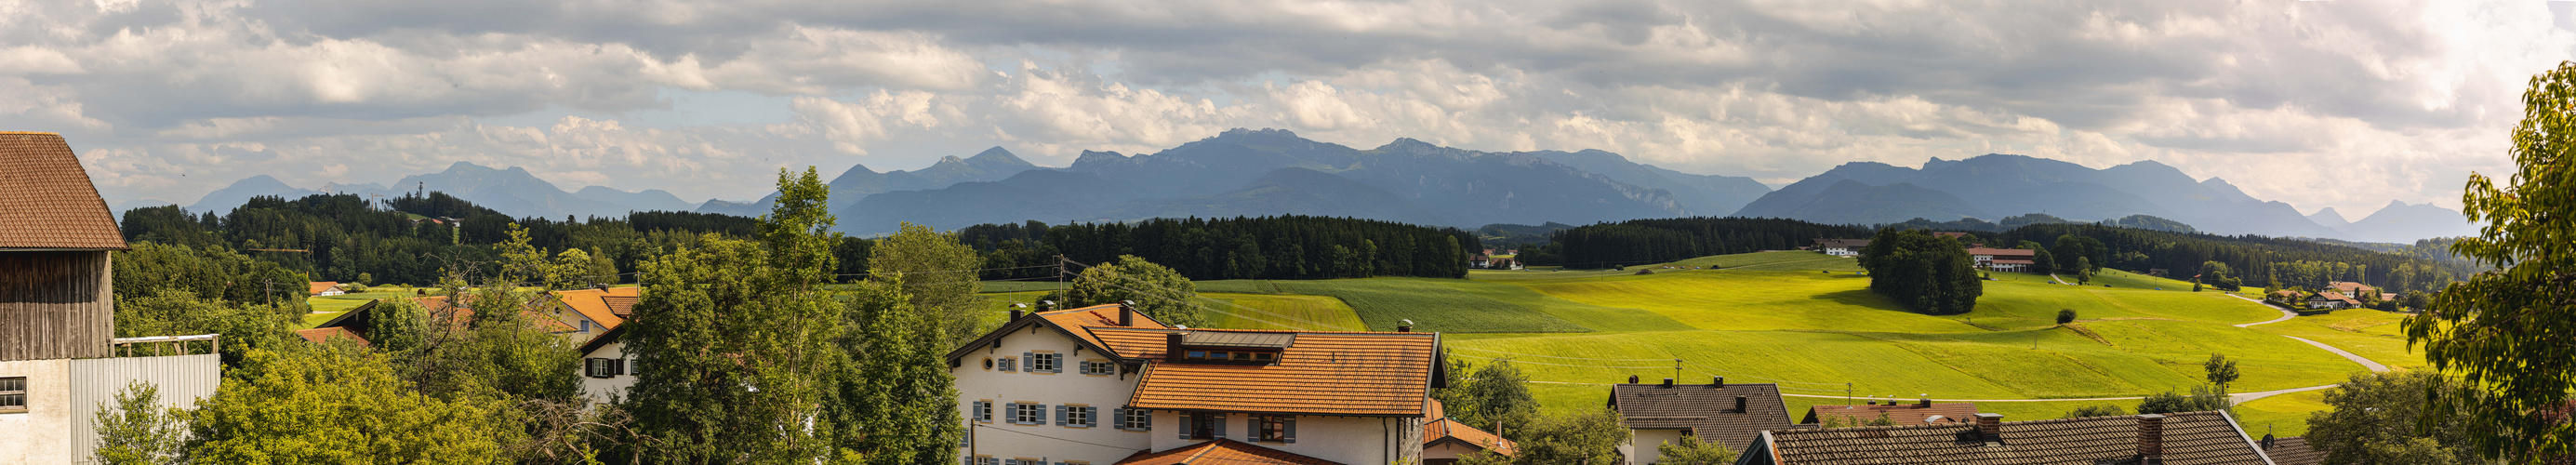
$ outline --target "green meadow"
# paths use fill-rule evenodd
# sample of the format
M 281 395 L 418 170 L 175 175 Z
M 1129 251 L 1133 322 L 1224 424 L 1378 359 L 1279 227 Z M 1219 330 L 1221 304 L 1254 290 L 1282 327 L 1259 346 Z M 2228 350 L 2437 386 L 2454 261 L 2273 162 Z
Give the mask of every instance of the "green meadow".
M 1699 384 L 1724 375 L 1732 382 L 1779 383 L 1785 393 L 1828 396 L 1832 399 L 1791 397 L 1793 415 L 1846 394 L 1953 399 L 2044 399 L 2038 402 L 1983 402 L 1978 407 L 2016 419 L 2056 418 L 2081 405 L 2104 402 L 2132 409 L 2137 401 L 2047 401 L 2053 399 L 2138 396 L 2167 390 L 2184 391 L 2202 382 L 2201 362 L 2218 352 L 2240 361 L 2239 393 L 2336 383 L 2362 366 L 2281 335 L 2293 335 L 2335 345 L 2392 366 L 2421 365 L 2420 357 L 2406 353 L 2390 314 L 2350 311 L 2246 328 L 2231 326 L 2277 319 L 2279 311 L 2212 290 L 2193 293 L 2184 281 L 2106 270 L 2087 285 L 2057 284 L 2045 276 L 1995 272 L 1975 310 L 1965 315 L 1924 315 L 1906 311 L 1868 290 L 1854 260 L 1804 252 L 1769 252 L 1699 258 L 1617 271 L 1476 270 L 1466 279 L 1382 278 L 1309 281 L 1229 280 L 1198 283 L 1210 306 L 1235 315 L 1210 315 L 1215 327 L 1322 329 L 1296 320 L 1384 331 L 1410 319 L 1418 331 L 1443 332 L 1451 356 L 1479 363 L 1509 358 L 1532 379 L 1531 390 L 1551 412 L 1600 407 L 1606 399 L 1606 386 L 1636 376 L 1649 382 L 1672 376 Z M 2306 413 L 2324 409 L 2313 392 L 2262 399 L 2239 407 L 2241 416 L 2267 421 L 2282 435 L 2300 434 Z M 2059 309 L 2076 310 L 2079 321 L 2063 326 L 2053 321 Z

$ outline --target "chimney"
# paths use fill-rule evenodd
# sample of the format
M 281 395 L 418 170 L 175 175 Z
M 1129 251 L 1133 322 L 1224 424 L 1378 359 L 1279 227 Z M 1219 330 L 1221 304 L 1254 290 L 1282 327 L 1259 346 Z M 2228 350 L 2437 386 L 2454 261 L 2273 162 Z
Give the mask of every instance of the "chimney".
M 1738 413 L 1749 413 L 1747 396 L 1738 395 L 1734 397 L 1734 411 Z
M 1668 389 L 1675 387 L 1675 378 L 1664 378 L 1661 387 Z
M 1023 318 L 1024 314 L 1022 310 L 1016 307 L 1009 310 L 1009 321 L 1015 321 Z
M 1411 332 L 1413 327 L 1414 322 L 1409 319 L 1402 319 L 1397 329 L 1397 332 Z
M 2162 436 L 2163 429 L 2162 423 L 2166 416 L 2158 414 L 2139 415 L 2138 428 L 2138 453 L 2141 465 L 2154 465 L 2161 464 L 2164 454 Z
M 1634 375 L 1628 376 L 1627 383 L 1630 384 L 1639 384 L 1640 380 L 1638 376 Z
M 1977 427 L 1980 436 L 1988 446 L 2002 446 L 2000 435 L 2000 425 L 2003 414 L 1991 413 L 1979 413 L 1975 415 Z
M 1716 388 L 1722 389 L 1726 387 L 1725 377 L 1721 376 L 1715 376 L 1713 379 L 1713 386 Z
M 1180 361 L 1183 357 L 1182 344 L 1183 338 L 1185 333 L 1178 332 L 1167 333 L 1166 357 L 1167 361 Z
M 1927 397 L 1926 398 L 1920 399 L 1918 404 L 1918 408 L 1930 408 L 1932 405 L 1932 400 Z
M 1125 327 L 1130 327 L 1134 326 L 1134 317 L 1136 310 L 1131 306 L 1122 305 L 1119 312 L 1118 322 L 1118 326 Z

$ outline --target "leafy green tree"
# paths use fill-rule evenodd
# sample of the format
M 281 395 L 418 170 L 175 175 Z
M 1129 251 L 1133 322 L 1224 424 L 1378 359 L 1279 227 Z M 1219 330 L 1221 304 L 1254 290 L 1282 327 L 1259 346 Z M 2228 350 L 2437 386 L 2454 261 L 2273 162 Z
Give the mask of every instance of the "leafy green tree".
M 991 323 L 984 300 L 975 294 L 980 291 L 979 274 L 959 271 L 981 268 L 981 258 L 972 248 L 959 243 L 954 234 L 937 232 L 926 226 L 903 223 L 897 233 L 877 240 L 871 245 L 867 262 L 872 280 L 891 282 L 899 278 L 904 284 L 912 307 L 929 316 L 939 330 L 938 334 L 952 343 L 962 343 L 980 336 Z
M 1472 425 L 1504 425 L 1504 433 L 1515 439 L 1525 438 L 1526 428 L 1518 428 L 1529 423 L 1538 415 L 1538 404 L 1526 386 L 1528 378 L 1507 359 L 1500 359 L 1478 366 L 1471 378 L 1452 388 L 1461 404 L 1447 406 L 1446 411 L 1460 422 Z
M 2576 62 L 2567 62 L 2532 79 L 2524 98 L 2527 114 L 2514 132 L 2511 153 L 2519 168 L 2503 185 L 2483 174 L 2472 173 L 2463 196 L 2463 212 L 2472 223 L 2483 223 L 2482 235 L 2458 239 L 2450 248 L 2451 252 L 2497 270 L 2479 273 L 2440 292 L 2421 313 L 2405 321 L 2410 348 L 2421 343 L 2426 359 L 2440 373 L 2460 376 L 2460 387 L 2436 393 L 2423 421 L 2460 418 L 2477 434 L 2468 440 L 2487 455 L 2529 464 L 2549 460 L 2576 460 L 2576 421 L 2551 421 L 2544 413 L 2567 410 L 2576 380 L 2576 346 L 2565 339 L 2576 331 L 2576 288 L 2568 285 L 2576 268 L 2576 178 L 2576 159 L 2568 150 L 2576 141 Z
M 2090 258 L 2079 257 L 2075 261 L 2073 271 L 2079 284 L 2089 284 L 2089 280 L 2094 274 L 2094 268 Z
M 164 408 L 156 385 L 134 381 L 115 394 L 115 406 L 101 405 L 94 415 L 95 433 L 99 439 L 91 459 L 96 463 L 112 465 L 144 465 L 180 463 L 185 443 L 186 431 L 181 422 L 189 415 L 184 408 Z
M 1517 442 L 1516 463 L 1532 465 L 1605 465 L 1618 463 L 1621 458 L 1618 447 L 1630 440 L 1631 432 L 1623 423 L 1619 413 L 1606 409 L 1594 409 L 1557 416 L 1546 416 L 1526 427 Z
M 2071 309 L 2061 309 L 2056 315 L 2055 320 L 2057 324 L 2062 325 L 2068 324 L 2074 322 L 2077 318 L 2077 312 Z
M 1983 289 L 1972 258 L 1957 240 L 1935 236 L 1926 231 L 1889 228 L 1881 230 L 1864 250 L 1859 260 L 1870 276 L 1870 289 L 1914 311 L 1938 315 L 1959 314 L 1971 311 Z
M 2425 393 L 2456 391 L 2460 384 L 2428 369 L 2382 373 L 2356 373 L 2337 389 L 2325 391 L 2324 403 L 2334 408 L 2309 414 L 2307 443 L 2325 454 L 2325 463 L 2386 464 L 2482 464 L 2468 418 L 2455 417 L 2426 417 Z
M 2057 237 L 2055 246 L 2051 250 L 2052 254 L 2060 263 L 2069 264 L 2068 271 L 2099 271 L 2101 266 L 2110 260 L 2110 251 L 2103 242 L 2091 237 L 2068 234 Z
M 2240 374 L 2237 361 L 2227 359 L 2223 354 L 2213 353 L 2209 359 L 2204 363 L 2205 379 L 2214 386 L 2218 392 L 2225 393 L 2233 382 L 2240 378 Z
M 850 336 L 844 341 L 845 349 L 859 360 L 841 375 L 839 398 L 834 404 L 834 415 L 841 420 L 839 446 L 843 454 L 864 457 L 864 463 L 894 465 L 944 462 L 953 457 L 964 432 L 962 417 L 953 401 L 956 397 L 955 380 L 942 358 L 949 344 L 930 319 L 913 308 L 900 278 L 860 283 L 854 291 L 847 293 Z
M 1068 306 L 1097 305 L 1133 301 L 1139 311 L 1164 324 L 1200 327 L 1204 325 L 1204 317 L 1192 301 L 1197 298 L 1195 283 L 1170 268 L 1130 255 L 1121 255 L 1116 263 L 1096 265 L 1082 271 L 1062 298 Z
M 491 463 L 503 459 L 503 445 L 518 440 L 522 433 L 510 426 L 508 402 L 488 392 L 451 401 L 420 394 L 397 377 L 384 355 L 351 347 L 309 345 L 250 350 L 242 367 L 230 371 L 214 395 L 201 401 L 188 420 L 191 435 L 186 452 L 191 463 Z
M 2130 415 L 2127 411 L 2116 405 L 2106 404 L 2081 406 L 2065 415 L 2065 418 L 2081 418 L 2092 417 L 2123 416 Z
M 650 368 L 638 376 L 625 406 L 649 444 L 628 452 L 671 463 L 806 462 L 832 454 L 834 433 L 829 422 L 817 422 L 836 386 L 834 373 L 849 360 L 842 344 L 845 305 L 819 291 L 834 266 L 832 250 L 837 240 L 826 232 L 833 220 L 824 211 L 827 191 L 811 168 L 800 177 L 781 170 L 780 193 L 772 213 L 763 217 L 760 243 L 710 236 L 638 265 L 645 290 L 626 326 L 626 353 Z
M 1657 450 L 1663 457 L 1655 463 L 1677 465 L 1731 465 L 1736 459 L 1736 454 L 1728 447 L 1715 440 L 1705 440 L 1696 436 L 1685 436 L 1678 443 L 1668 442 L 1658 445 Z
M 2172 391 L 2167 391 L 2149 396 L 2141 400 L 2137 408 L 2138 414 L 2161 414 L 2204 411 L 2232 411 L 2227 394 L 2208 385 L 2199 385 L 2192 388 L 2190 394 L 2179 394 Z

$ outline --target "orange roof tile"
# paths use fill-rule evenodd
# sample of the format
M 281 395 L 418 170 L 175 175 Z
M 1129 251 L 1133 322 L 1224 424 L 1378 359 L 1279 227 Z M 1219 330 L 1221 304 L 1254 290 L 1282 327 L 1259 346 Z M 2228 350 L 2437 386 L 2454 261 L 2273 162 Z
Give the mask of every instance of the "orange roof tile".
M 1093 345 L 1101 347 L 1109 347 L 1088 329 L 1096 327 L 1118 328 L 1118 314 L 1121 307 L 1117 304 L 1100 305 L 1040 313 L 1036 315 Z M 1139 312 L 1134 320 L 1137 328 L 1167 329 L 1168 327 Z
M 1115 464 L 1117 465 L 1341 465 L 1334 462 L 1226 439 L 1219 439 L 1208 442 L 1157 452 L 1139 452 Z
M 0 249 L 127 250 L 127 246 L 110 211 L 64 138 L 50 133 L 0 132 Z
M 308 295 L 317 295 L 325 291 L 339 286 L 339 282 L 318 281 L 309 283 L 309 288 Z
M 1439 341 L 1436 333 L 1360 333 L 1192 329 L 1177 330 L 1095 327 L 1089 331 L 1121 357 L 1152 359 L 1162 358 L 1169 333 L 1195 333 L 1294 334 L 1293 344 L 1284 349 L 1275 363 L 1265 365 L 1164 362 L 1149 363 L 1129 403 L 1132 408 L 1367 416 L 1425 416 L 1428 411 L 1428 389 L 1435 366 Z
M 1507 456 L 1513 455 L 1516 451 L 1516 444 L 1493 434 L 1447 418 L 1442 418 L 1425 424 L 1425 446 L 1432 446 L 1446 442 L 1469 446 Z
M 585 317 L 608 328 L 614 328 L 623 324 L 624 318 L 616 312 L 606 298 L 613 297 L 633 298 L 640 296 L 641 287 L 613 287 L 604 289 L 585 289 L 552 291 L 548 293 L 557 301 Z
M 335 326 L 294 331 L 296 335 L 310 342 L 317 343 L 324 343 L 333 338 L 341 338 L 353 340 L 362 345 L 370 345 L 371 342 L 344 327 Z

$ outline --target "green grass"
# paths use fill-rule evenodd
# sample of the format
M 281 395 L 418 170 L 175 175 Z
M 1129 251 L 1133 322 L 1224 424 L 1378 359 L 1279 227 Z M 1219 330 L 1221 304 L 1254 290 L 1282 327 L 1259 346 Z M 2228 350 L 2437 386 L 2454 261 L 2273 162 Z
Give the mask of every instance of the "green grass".
M 1408 318 L 1421 331 L 1464 333 L 1500 332 L 1531 333 L 1686 329 L 1685 325 L 1643 310 L 1601 307 L 1554 298 L 1520 287 L 1469 280 L 1415 278 L 1370 278 L 1364 279 L 1312 281 L 1211 281 L 1198 284 L 1202 292 L 1257 294 L 1297 294 L 1335 297 L 1353 308 L 1370 330 L 1389 331 Z
M 2408 350 L 2401 323 L 2405 315 L 2364 309 L 2346 309 L 2323 315 L 2303 316 L 2284 322 L 2254 326 L 2249 328 L 2261 332 L 2306 338 L 2339 348 L 2391 367 L 2419 367 L 2427 365 L 2420 350 Z
M 1207 326 L 1215 328 L 1254 329 L 1270 329 L 1283 330 L 1313 328 L 1320 324 L 1322 328 L 1355 330 L 1366 327 L 1352 308 L 1333 297 L 1308 295 L 1204 293 L 1200 297 L 1221 301 L 1232 305 L 1207 305 L 1212 309 L 1221 311 L 1207 313 Z M 1254 309 L 1247 310 L 1236 306 Z
M 2240 424 L 2249 436 L 2259 438 L 2268 432 L 2279 437 L 2304 436 L 2307 430 L 2306 420 L 2310 413 L 2332 410 L 2322 401 L 2325 393 L 2332 390 L 2319 390 L 2279 395 L 2243 403 L 2235 406 L 2234 411 Z
M 1885 298 L 1867 290 L 1867 276 L 1797 272 L 1762 272 L 1721 270 L 1620 276 L 1575 280 L 1515 281 L 1514 285 L 1575 302 L 1605 307 L 1643 309 L 1698 329 L 1757 330 L 1851 330 L 1907 332 L 1963 332 L 1980 330 L 1952 319 L 1902 311 Z M 1593 324 L 1588 320 L 1575 320 L 1580 324 Z

